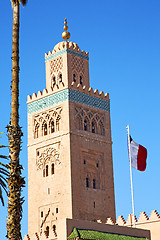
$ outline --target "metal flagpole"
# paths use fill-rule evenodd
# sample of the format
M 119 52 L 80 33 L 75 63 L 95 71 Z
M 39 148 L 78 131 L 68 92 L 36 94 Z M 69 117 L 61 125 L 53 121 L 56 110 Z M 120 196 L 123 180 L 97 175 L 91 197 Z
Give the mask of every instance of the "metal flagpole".
M 133 188 L 132 174 L 131 159 L 130 144 L 130 140 L 129 129 L 129 125 L 127 125 L 126 129 L 127 127 L 128 139 L 128 143 L 129 155 L 130 169 L 130 174 L 131 188 L 132 203 L 133 218 L 133 225 L 135 228 L 135 216 L 134 207 L 134 203 Z

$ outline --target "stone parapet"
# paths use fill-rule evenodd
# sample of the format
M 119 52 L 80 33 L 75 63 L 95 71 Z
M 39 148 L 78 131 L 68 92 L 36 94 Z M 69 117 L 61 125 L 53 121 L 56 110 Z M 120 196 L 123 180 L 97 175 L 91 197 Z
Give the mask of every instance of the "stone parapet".
M 53 50 L 48 52 L 48 53 L 49 54 L 45 53 L 45 61 L 47 61 L 59 56 L 65 53 L 66 52 L 70 53 L 71 54 L 87 60 L 89 59 L 89 53 L 84 51 L 84 50 L 81 51 L 79 47 L 76 43 L 69 41 L 65 41 L 58 43 L 54 48 Z
M 150 215 L 148 218 L 148 216 L 145 212 L 141 212 L 139 218 L 137 219 L 136 215 L 135 218 L 135 222 L 136 228 L 139 228 L 146 229 L 150 230 L 151 234 L 151 240 L 159 240 L 160 236 L 160 216 L 157 210 L 153 210 Z M 117 225 L 122 226 L 133 227 L 134 220 L 133 215 L 134 214 L 129 214 L 127 221 L 126 222 L 122 215 L 118 217 L 116 222 L 113 221 L 112 218 L 108 218 L 106 221 L 106 224 Z M 98 220 L 98 222 L 103 222 L 100 220 Z
M 91 96 L 100 98 L 105 100 L 110 101 L 109 97 L 109 93 L 105 93 L 105 95 L 103 91 L 100 91 L 100 93 L 97 89 L 93 90 L 91 87 L 87 89 L 86 86 L 83 86 L 79 84 L 72 82 L 72 83 L 69 89 L 71 89 L 87 94 Z M 27 103 L 29 103 L 43 98 L 47 96 L 51 95 L 55 93 L 58 93 L 66 88 L 62 86 L 62 88 L 59 88 L 59 87 L 55 85 L 55 86 L 53 89 L 52 87 L 48 89 L 44 89 L 42 93 L 42 91 L 38 91 L 38 93 L 33 93 L 32 96 L 30 95 L 27 96 Z

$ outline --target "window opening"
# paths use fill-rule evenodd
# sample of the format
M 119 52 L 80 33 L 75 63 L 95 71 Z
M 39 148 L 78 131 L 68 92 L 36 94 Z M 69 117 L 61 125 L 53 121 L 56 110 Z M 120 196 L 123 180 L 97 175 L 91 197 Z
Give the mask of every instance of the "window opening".
M 59 131 L 59 118 L 57 118 L 56 123 L 56 130 Z
M 84 160 L 84 164 L 86 164 L 86 160 Z
M 45 233 L 48 239 L 49 233 L 49 226 L 47 226 L 46 229 Z
M 52 79 L 52 85 L 53 87 L 56 83 L 56 80 L 55 75 Z
M 82 75 L 81 77 L 80 75 L 80 84 L 83 85 Z
M 56 238 L 57 236 L 56 229 L 56 225 L 53 225 L 53 231 L 55 235 Z
M 55 132 L 54 121 L 52 121 L 51 124 L 51 133 Z
M 84 121 L 84 131 L 88 131 L 88 123 L 86 119 Z
M 39 137 L 39 126 L 38 123 L 35 127 L 35 133 L 34 137 L 37 138 Z
M 90 179 L 86 178 L 86 186 L 88 189 L 89 185 L 89 180 Z
M 94 209 L 95 207 L 95 200 L 94 202 Z
M 73 74 L 73 81 L 76 82 L 76 76 L 77 75 Z
M 44 136 L 47 135 L 47 124 L 45 122 L 44 126 L 44 130 L 43 133 L 44 131 Z
M 59 82 L 62 82 L 62 74 L 60 74 L 59 77 Z
M 48 165 L 46 165 L 46 178 L 48 175 Z
M 93 189 L 96 189 L 96 181 L 97 180 L 93 179 Z
M 51 168 L 51 173 L 53 176 L 54 172 L 54 163 L 52 163 Z
M 98 162 L 96 165 L 97 169 L 99 166 Z
M 43 218 L 43 211 L 41 211 L 41 218 Z
M 58 213 L 58 208 L 56 208 L 56 213 Z
M 50 195 L 50 188 L 48 188 L 48 195 Z
M 95 128 L 95 124 L 96 123 L 92 122 L 92 133 L 95 133 L 96 127 Z
M 37 151 L 37 156 L 39 156 L 39 151 Z

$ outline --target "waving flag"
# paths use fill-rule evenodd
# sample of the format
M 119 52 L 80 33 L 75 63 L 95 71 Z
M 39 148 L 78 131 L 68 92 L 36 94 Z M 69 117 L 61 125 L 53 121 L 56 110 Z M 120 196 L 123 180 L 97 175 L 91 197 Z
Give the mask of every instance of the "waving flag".
M 136 141 L 135 143 L 131 137 L 130 135 L 130 149 L 131 159 L 131 163 L 132 167 L 136 168 L 136 169 L 141 171 L 145 171 L 146 167 L 147 151 L 147 149 L 141 145 L 136 143 Z

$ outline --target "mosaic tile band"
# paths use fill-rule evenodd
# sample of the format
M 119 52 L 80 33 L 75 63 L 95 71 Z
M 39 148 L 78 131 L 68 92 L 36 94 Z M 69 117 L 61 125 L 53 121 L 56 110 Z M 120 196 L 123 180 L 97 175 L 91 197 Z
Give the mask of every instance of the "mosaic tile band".
M 60 51 L 45 58 L 45 61 L 47 61 L 57 57 L 67 52 L 68 53 L 73 54 L 71 55 L 77 56 L 84 59 L 89 60 L 89 57 L 84 55 L 80 53 L 78 53 L 69 49 L 65 49 L 61 51 Z
M 83 93 L 70 89 L 66 89 L 59 92 L 45 97 L 36 101 L 29 103 L 28 104 L 28 114 L 31 114 L 35 112 L 39 111 L 48 107 L 56 105 L 65 101 L 68 100 L 83 104 L 87 105 L 88 106 L 96 108 L 110 112 L 110 102 L 107 100 L 101 99 L 97 97 L 91 96 L 87 94 Z

